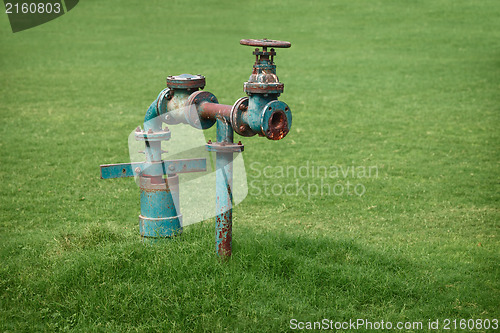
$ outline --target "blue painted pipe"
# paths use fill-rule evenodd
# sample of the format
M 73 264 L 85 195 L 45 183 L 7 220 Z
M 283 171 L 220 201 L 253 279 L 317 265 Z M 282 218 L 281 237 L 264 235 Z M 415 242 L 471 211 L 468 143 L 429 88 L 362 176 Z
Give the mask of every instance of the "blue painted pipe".
M 153 163 L 162 161 L 161 152 L 161 140 L 151 140 L 145 139 L 145 148 L 147 175 L 140 173 L 140 188 L 141 192 L 140 199 L 141 213 L 139 216 L 139 223 L 140 233 L 143 239 L 152 238 L 162 238 L 175 236 L 182 232 L 182 217 L 179 212 L 178 204 L 179 200 L 178 181 L 178 176 L 174 174 L 165 179 L 163 178 L 164 172 L 161 168 L 153 168 Z M 161 115 L 166 112 L 166 95 L 168 92 L 168 88 L 161 91 L 156 99 L 151 104 L 146 112 L 144 120 L 144 132 L 152 135 L 163 131 L 162 126 Z
M 169 91 L 168 87 L 160 92 L 158 96 L 151 104 L 147 110 L 145 115 L 144 122 L 144 130 L 146 131 L 150 130 L 156 131 L 160 131 L 162 123 L 160 118 L 159 118 L 162 114 L 166 112 L 166 104 L 165 99 Z
M 231 256 L 232 242 L 232 199 L 233 161 L 233 152 L 216 152 L 216 207 L 215 230 L 215 237 L 216 253 L 221 257 L 227 257 Z M 217 119 L 217 143 L 224 145 L 233 143 L 233 131 L 229 123 L 227 118 Z
M 141 205 L 141 213 L 139 217 L 140 225 L 140 233 L 143 238 L 161 238 L 170 237 L 178 235 L 182 232 L 182 217 L 179 206 L 179 184 L 178 175 L 168 176 L 165 182 L 156 184 L 151 184 L 151 178 L 141 177 L 140 189 L 141 189 L 140 201 Z
M 164 167 L 165 163 L 158 164 L 162 162 L 161 149 L 161 140 L 148 139 L 148 135 L 151 137 L 167 131 L 162 129 L 162 122 L 164 121 L 170 124 L 185 123 L 190 123 L 189 115 L 185 108 L 186 102 L 192 92 L 197 90 L 205 85 L 205 77 L 197 75 L 183 74 L 176 77 L 168 76 L 167 81 L 167 88 L 162 90 L 146 111 L 144 122 L 146 162 L 140 176 L 141 201 L 140 228 L 141 236 L 145 238 L 160 238 L 176 236 L 182 232 L 182 217 L 179 206 L 179 186 L 178 175 L 167 171 Z M 194 170 L 198 161 L 190 160 L 184 165 Z M 166 173 L 168 177 L 163 178 Z

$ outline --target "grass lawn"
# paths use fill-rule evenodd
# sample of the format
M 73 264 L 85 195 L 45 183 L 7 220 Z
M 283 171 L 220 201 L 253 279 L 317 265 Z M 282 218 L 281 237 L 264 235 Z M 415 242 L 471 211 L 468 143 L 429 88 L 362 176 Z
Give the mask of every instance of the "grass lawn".
M 275 332 L 293 331 L 292 318 L 298 322 L 366 320 L 373 322 L 423 322 L 423 328 L 402 329 L 406 332 L 426 331 L 429 321 L 439 320 L 439 332 L 461 331 L 444 329 L 444 320 L 500 319 L 500 171 L 500 3 L 496 1 L 429 0 L 411 1 L 381 0 L 260 1 L 81 1 L 72 11 L 46 24 L 13 34 L 6 15 L 0 15 L 0 159 L 0 332 L 43 331 L 118 332 L 152 331 Z M 267 38 L 291 41 L 292 48 L 278 51 L 276 62 L 280 81 L 285 83 L 285 93 L 279 98 L 292 107 L 293 129 L 283 141 L 270 141 L 260 137 L 240 138 L 246 146 L 244 154 L 250 195 L 234 209 L 233 257 L 222 263 L 214 256 L 214 223 L 212 219 L 187 227 L 181 237 L 144 247 L 138 233 L 139 191 L 132 179 L 100 180 L 99 164 L 128 162 L 127 136 L 141 121 L 147 108 L 165 86 L 166 75 L 201 73 L 207 77 L 207 90 L 215 94 L 221 103 L 230 104 L 243 95 L 242 86 L 250 74 L 253 58 L 251 48 L 238 45 L 241 38 Z M 284 193 L 285 186 L 299 183 L 306 190 Z M 358 173 L 371 166 L 377 172 L 370 175 Z M 205 133 L 207 139 L 215 139 L 213 128 Z M 279 170 L 304 170 L 297 175 Z M 326 194 L 325 183 L 337 191 Z

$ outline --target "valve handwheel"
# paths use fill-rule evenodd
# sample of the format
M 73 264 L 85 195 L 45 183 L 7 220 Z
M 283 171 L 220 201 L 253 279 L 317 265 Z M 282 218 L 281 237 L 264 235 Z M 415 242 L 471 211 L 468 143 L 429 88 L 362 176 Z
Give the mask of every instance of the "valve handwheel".
M 253 46 L 262 47 L 267 48 L 265 47 L 282 48 L 287 48 L 291 47 L 291 43 L 287 41 L 283 41 L 264 39 L 243 39 L 239 41 L 241 45 Z

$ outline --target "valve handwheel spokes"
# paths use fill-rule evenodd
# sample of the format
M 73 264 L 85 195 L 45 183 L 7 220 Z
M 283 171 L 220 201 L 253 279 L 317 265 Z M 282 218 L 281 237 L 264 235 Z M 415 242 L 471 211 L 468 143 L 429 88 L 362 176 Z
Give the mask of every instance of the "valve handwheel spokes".
M 284 48 L 288 48 L 291 47 L 291 43 L 287 41 L 283 41 L 264 39 L 243 39 L 239 41 L 241 45 L 253 46 L 262 47 Z

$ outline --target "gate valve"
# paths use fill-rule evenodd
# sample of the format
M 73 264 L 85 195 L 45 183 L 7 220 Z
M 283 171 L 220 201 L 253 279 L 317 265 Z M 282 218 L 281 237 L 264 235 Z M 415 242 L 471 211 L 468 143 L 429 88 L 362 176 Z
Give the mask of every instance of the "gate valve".
M 274 63 L 274 58 L 276 54 L 275 48 L 290 48 L 291 42 L 263 39 L 245 39 L 240 41 L 240 44 L 250 46 L 258 46 L 253 53 L 256 57 L 252 72 L 248 81 L 244 83 L 244 90 L 248 97 L 240 98 L 235 104 L 232 110 L 231 119 L 231 124 L 234 131 L 240 135 L 245 136 L 251 136 L 258 134 L 272 140 L 279 140 L 286 136 L 291 127 L 292 121 L 292 115 L 289 106 L 285 103 L 277 100 L 279 96 L 284 90 L 284 84 L 280 82 L 276 73 L 276 66 Z
M 253 54 L 256 58 L 253 68 L 252 74 L 249 79 L 244 85 L 244 91 L 248 94 L 257 93 L 266 94 L 281 94 L 284 88 L 284 84 L 279 82 L 279 80 L 276 74 L 276 66 L 274 63 L 274 56 L 276 56 L 275 48 L 290 48 L 291 42 L 262 39 L 258 40 L 254 39 L 245 39 L 240 41 L 240 45 L 255 46 L 259 46 L 263 49 L 256 48 Z M 272 48 L 268 51 L 268 47 Z

